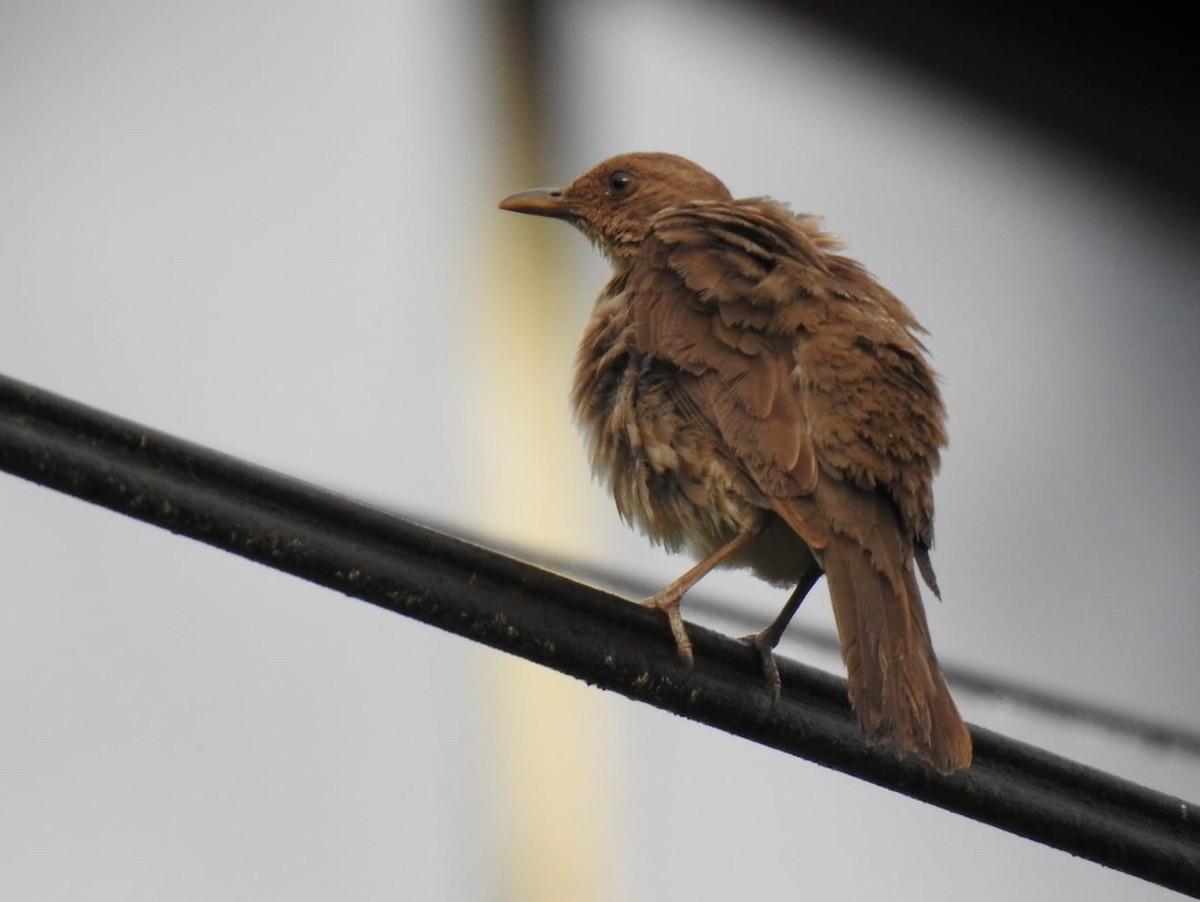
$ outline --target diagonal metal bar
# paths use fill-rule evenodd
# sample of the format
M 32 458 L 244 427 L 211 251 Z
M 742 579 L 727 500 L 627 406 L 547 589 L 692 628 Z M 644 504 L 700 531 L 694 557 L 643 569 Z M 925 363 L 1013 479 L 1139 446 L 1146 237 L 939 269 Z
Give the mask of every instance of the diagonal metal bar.
M 687 680 L 659 616 L 609 594 L 393 516 L 341 496 L 0 376 L 0 467 L 28 479 L 533 661 L 625 695 L 1170 888 L 1200 897 L 1200 810 L 1194 805 L 975 727 L 976 763 L 970 770 L 945 779 L 914 760 L 898 761 L 886 749 L 867 745 L 847 705 L 843 680 L 791 661 L 780 662 L 786 692 L 775 710 L 768 708 L 755 653 L 743 644 L 692 625 L 697 667 Z

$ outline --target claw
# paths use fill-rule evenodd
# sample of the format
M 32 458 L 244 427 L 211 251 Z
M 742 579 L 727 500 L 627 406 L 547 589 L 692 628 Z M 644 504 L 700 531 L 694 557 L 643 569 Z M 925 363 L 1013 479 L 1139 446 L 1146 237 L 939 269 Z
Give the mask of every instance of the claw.
M 760 632 L 742 637 L 742 641 L 746 642 L 758 651 L 762 662 L 765 686 L 770 698 L 769 710 L 774 710 L 781 697 L 782 682 L 774 652 L 774 648 L 778 640 L 768 629 Z
M 666 616 L 680 657 L 686 668 L 686 675 L 690 677 L 694 666 L 694 658 L 691 640 L 687 634 L 679 608 L 684 594 L 700 579 L 711 570 L 744 547 L 762 528 L 762 523 L 756 523 L 737 534 L 698 563 L 664 589 L 642 602 L 644 606 L 661 611 Z
M 784 607 L 774 620 L 761 631 L 742 638 L 748 643 L 758 650 L 762 661 L 765 684 L 770 697 L 770 711 L 774 710 L 780 700 L 782 683 L 774 650 L 779 643 L 786 628 L 809 591 L 821 574 L 821 569 L 814 563 L 805 572 Z
M 664 591 L 643 601 L 642 604 L 646 607 L 660 611 L 665 615 L 677 648 L 678 654 L 686 669 L 686 673 L 689 677 L 694 667 L 694 657 L 691 640 L 687 634 L 680 611 L 682 595 L 674 592 Z

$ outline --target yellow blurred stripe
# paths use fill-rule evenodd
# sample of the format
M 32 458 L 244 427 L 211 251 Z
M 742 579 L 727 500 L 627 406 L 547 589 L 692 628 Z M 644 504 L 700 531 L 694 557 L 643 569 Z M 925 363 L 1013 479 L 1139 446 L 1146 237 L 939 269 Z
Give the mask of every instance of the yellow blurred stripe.
M 585 555 L 588 531 L 581 503 L 590 475 L 567 405 L 571 367 L 587 301 L 566 283 L 563 250 L 574 236 L 562 224 L 501 212 L 494 206 L 505 193 L 554 180 L 554 173 L 537 172 L 539 132 L 530 86 L 536 81 L 527 51 L 530 25 L 512 5 L 498 4 L 496 25 L 503 76 L 498 83 L 501 131 L 491 148 L 498 163 L 495 198 L 481 198 L 483 249 L 470 311 L 471 337 L 467 350 L 475 396 L 471 408 L 474 442 L 469 483 L 478 522 L 485 531 L 515 543 L 567 556 Z M 488 747 L 481 757 L 489 771 L 491 834 L 500 840 L 494 851 L 493 898 L 505 902 L 606 902 L 618 896 L 613 881 L 613 768 L 604 759 L 611 732 L 606 701 L 584 684 L 523 661 L 493 654 L 486 657 L 482 676 L 488 708 Z

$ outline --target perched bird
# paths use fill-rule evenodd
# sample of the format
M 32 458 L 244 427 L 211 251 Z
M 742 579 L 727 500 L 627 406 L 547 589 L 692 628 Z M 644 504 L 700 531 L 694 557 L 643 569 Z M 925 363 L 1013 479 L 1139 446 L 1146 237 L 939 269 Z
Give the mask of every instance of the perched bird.
M 891 741 L 898 755 L 915 753 L 943 773 L 971 766 L 971 737 L 947 689 L 933 650 L 915 571 L 938 593 L 928 553 L 933 539 L 932 480 L 946 441 L 943 403 L 912 312 L 857 263 L 836 252 L 843 246 L 814 216 L 797 214 L 768 198 L 735 199 L 717 177 L 684 158 L 664 153 L 633 153 L 610 158 L 560 189 L 533 189 L 502 200 L 501 209 L 562 219 L 577 227 L 612 262 L 613 275 L 597 300 L 578 352 L 572 400 L 596 472 L 611 490 L 622 517 L 671 550 L 688 549 L 700 563 L 644 603 L 665 613 L 680 655 L 690 667 L 693 653 L 679 610 L 682 595 L 715 566 L 744 566 L 772 584 L 796 587 L 776 620 L 750 639 L 761 652 L 773 700 L 779 697 L 779 678 L 773 650 L 807 592 L 823 572 L 829 583 L 853 708 L 872 741 Z

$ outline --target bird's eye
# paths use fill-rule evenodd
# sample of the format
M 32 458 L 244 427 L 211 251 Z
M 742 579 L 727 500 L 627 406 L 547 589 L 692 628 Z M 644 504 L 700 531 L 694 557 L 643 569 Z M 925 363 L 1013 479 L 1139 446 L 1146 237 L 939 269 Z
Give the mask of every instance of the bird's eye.
M 633 177 L 629 172 L 623 171 L 616 171 L 609 177 L 608 184 L 610 189 L 615 193 L 622 193 L 633 183 Z

